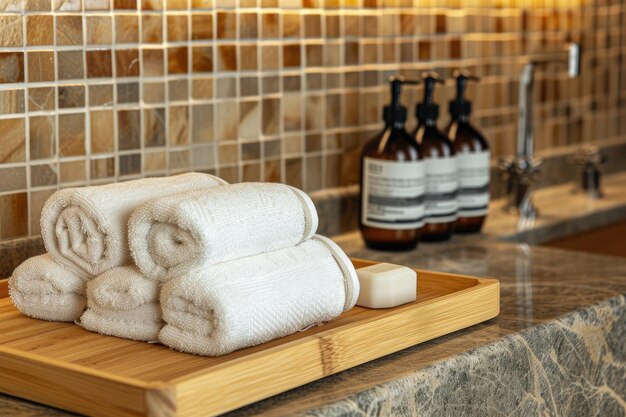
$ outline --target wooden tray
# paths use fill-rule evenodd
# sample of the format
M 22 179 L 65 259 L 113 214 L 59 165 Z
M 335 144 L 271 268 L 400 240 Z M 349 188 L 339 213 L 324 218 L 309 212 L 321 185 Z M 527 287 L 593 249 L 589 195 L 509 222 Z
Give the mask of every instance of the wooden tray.
M 397 351 L 484 321 L 499 314 L 499 282 L 495 280 L 418 270 L 417 301 L 396 308 L 377 310 L 355 307 L 333 322 L 252 348 L 241 350 L 220 358 L 203 357 L 172 351 L 162 345 L 142 343 L 91 333 L 73 324 L 41 321 L 23 316 L 13 306 L 6 292 L 6 282 L 0 285 L 0 337 L 0 392 L 91 416 L 205 417 L 229 411 Z M 357 268 L 376 263 L 371 261 L 352 260 Z

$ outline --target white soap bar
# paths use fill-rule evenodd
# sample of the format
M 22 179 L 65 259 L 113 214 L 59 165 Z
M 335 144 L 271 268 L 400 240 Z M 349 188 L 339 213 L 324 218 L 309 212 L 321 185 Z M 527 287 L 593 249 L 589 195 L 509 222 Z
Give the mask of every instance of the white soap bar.
M 381 263 L 374 265 L 357 269 L 357 273 L 360 285 L 360 291 L 357 304 L 364 307 L 373 308 L 388 308 L 411 302 L 416 300 L 417 284 L 417 272 L 407 267 L 388 263 Z

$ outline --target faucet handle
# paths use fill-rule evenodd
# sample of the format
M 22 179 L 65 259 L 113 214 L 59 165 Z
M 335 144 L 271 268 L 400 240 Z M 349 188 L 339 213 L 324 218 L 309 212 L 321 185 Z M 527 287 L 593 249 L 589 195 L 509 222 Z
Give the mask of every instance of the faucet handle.
M 585 166 L 586 165 L 591 164 L 595 166 L 598 166 L 607 162 L 608 158 L 605 154 L 602 153 L 599 146 L 595 145 L 585 145 L 579 149 L 574 158 L 574 161 L 579 165 Z
M 586 145 L 579 150 L 574 158 L 576 163 L 582 167 L 581 173 L 582 177 L 581 178 L 582 180 L 580 188 L 592 198 L 596 199 L 603 196 L 600 185 L 601 183 L 601 176 L 600 165 L 606 162 L 608 158 L 603 154 L 598 146 L 594 145 Z

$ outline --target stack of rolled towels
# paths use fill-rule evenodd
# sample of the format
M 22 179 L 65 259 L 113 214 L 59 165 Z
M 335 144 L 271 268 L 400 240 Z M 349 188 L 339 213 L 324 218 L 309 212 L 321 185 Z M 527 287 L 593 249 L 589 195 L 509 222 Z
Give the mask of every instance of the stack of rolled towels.
M 319 220 L 313 203 L 304 192 L 284 184 L 262 183 L 231 184 L 208 174 L 191 173 L 165 178 L 152 178 L 100 186 L 64 189 L 52 195 L 43 208 L 41 220 L 42 234 L 47 253 L 27 260 L 16 269 L 9 281 L 10 295 L 17 308 L 26 315 L 45 320 L 75 322 L 90 331 L 141 341 L 158 341 L 174 349 L 202 355 L 216 356 L 269 341 L 333 319 L 355 305 L 359 291 L 358 278 L 350 260 L 333 241 L 315 234 Z

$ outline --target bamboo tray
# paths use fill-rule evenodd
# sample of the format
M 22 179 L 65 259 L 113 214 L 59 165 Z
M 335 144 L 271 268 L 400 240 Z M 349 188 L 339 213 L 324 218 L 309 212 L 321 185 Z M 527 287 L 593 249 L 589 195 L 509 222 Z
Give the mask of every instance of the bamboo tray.
M 377 310 L 355 307 L 333 322 L 252 348 L 241 350 L 220 358 L 203 357 L 172 351 L 162 345 L 148 344 L 94 334 L 72 324 L 41 321 L 23 316 L 12 305 L 6 290 L 6 282 L 0 282 L 0 392 L 90 416 L 206 417 L 229 411 L 403 349 L 470 326 L 497 316 L 499 312 L 499 284 L 496 280 L 418 270 L 417 301 L 390 309 Z M 357 269 L 377 262 L 352 260 Z

